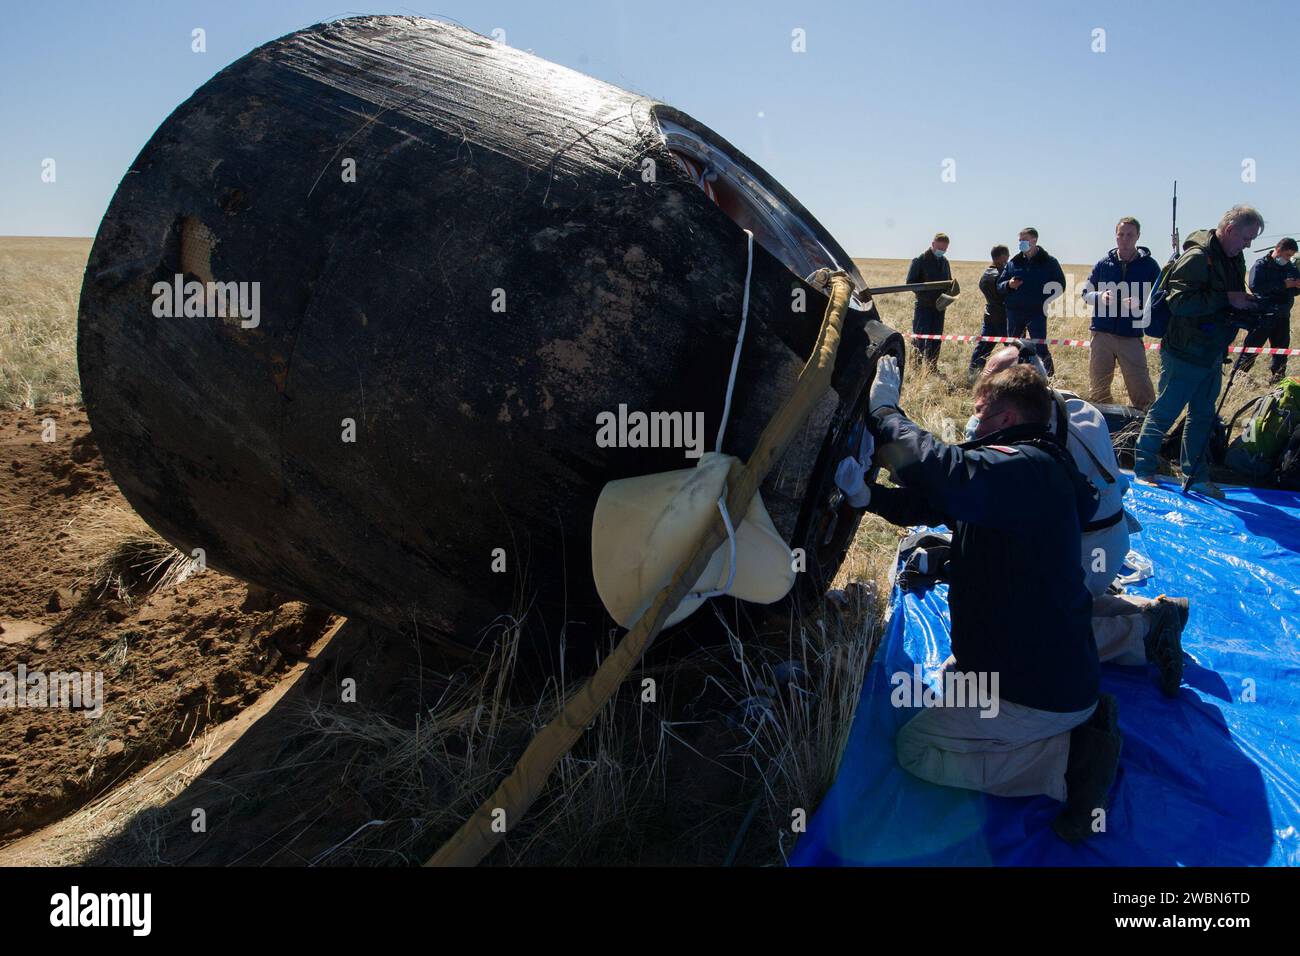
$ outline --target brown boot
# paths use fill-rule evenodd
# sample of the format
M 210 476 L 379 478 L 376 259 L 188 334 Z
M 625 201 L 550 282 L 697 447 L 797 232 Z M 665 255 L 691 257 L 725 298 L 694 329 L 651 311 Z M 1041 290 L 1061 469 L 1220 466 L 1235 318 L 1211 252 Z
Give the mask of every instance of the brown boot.
M 1185 598 L 1169 598 L 1161 594 L 1147 612 L 1150 616 L 1150 625 L 1144 640 L 1147 659 L 1159 667 L 1161 678 L 1161 688 L 1166 697 L 1174 697 L 1178 695 L 1183 673 L 1183 653 L 1181 643 L 1181 635 L 1189 617 L 1189 601 Z
M 1067 799 L 1065 807 L 1052 824 L 1054 830 L 1065 842 L 1078 843 L 1092 835 L 1095 810 L 1107 808 L 1109 791 L 1116 776 L 1123 739 L 1118 728 L 1118 706 L 1114 695 L 1102 694 L 1095 711 L 1088 721 L 1072 730 L 1066 775 Z

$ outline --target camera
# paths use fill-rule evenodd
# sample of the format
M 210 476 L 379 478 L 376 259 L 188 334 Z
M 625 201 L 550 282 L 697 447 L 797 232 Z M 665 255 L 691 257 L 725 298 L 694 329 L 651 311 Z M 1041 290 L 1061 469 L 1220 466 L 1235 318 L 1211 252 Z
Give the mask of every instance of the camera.
M 1250 332 L 1269 324 L 1278 317 L 1281 312 L 1281 306 L 1276 303 L 1266 302 L 1261 302 L 1258 306 L 1246 309 L 1228 308 L 1229 323 L 1239 329 Z

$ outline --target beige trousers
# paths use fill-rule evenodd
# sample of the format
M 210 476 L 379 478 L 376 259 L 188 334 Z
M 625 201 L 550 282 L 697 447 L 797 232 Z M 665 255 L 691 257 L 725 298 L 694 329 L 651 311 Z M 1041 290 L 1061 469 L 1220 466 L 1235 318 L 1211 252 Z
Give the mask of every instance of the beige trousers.
M 1095 404 L 1112 403 L 1111 391 L 1115 366 L 1118 361 L 1131 404 L 1145 410 L 1155 401 L 1155 389 L 1148 369 L 1142 337 L 1120 336 L 1104 332 L 1094 332 L 1091 341 L 1089 364 L 1090 388 L 1089 401 Z
M 1130 539 L 1127 522 L 1122 518 L 1119 523 L 1099 531 L 1085 532 L 1081 537 L 1081 560 L 1085 575 L 1085 584 L 1094 598 L 1106 593 L 1109 586 L 1122 569 L 1130 547 Z
M 896 739 L 897 756 L 903 768 L 917 777 L 939 784 L 1004 796 L 1026 796 L 1045 794 L 1064 803 L 1067 793 L 1065 778 L 1070 742 L 1070 730 L 1088 720 L 1097 705 L 1070 714 L 1042 711 L 1001 699 L 995 716 L 985 718 L 978 707 L 937 707 L 925 709 L 901 728 Z
M 1153 604 L 1152 600 L 1125 595 L 1109 595 L 1106 590 L 1122 567 L 1129 548 L 1129 534 L 1126 522 L 1122 520 L 1117 524 L 1101 531 L 1085 533 L 1082 537 L 1082 559 L 1088 588 L 1093 597 L 1092 624 L 1100 660 L 1126 665 L 1143 665 L 1146 661 L 1144 639 L 1149 627 L 1149 618 L 1142 611 Z
M 982 716 L 981 708 L 948 706 L 925 709 L 901 728 L 895 741 L 899 764 L 911 774 L 934 783 L 1004 796 L 1047 795 L 1063 802 L 1066 798 L 1065 770 L 1068 764 L 1070 730 L 1088 720 L 1097 705 L 1078 712 L 1062 713 L 1039 710 L 1001 699 L 995 716 Z M 1150 622 L 1142 612 L 1152 601 L 1125 595 L 1102 594 L 1094 598 L 1092 624 L 1100 660 L 1126 665 L 1146 664 L 1144 640 Z M 951 655 L 940 670 L 947 671 L 955 664 Z
M 1092 625 L 1100 661 L 1131 666 L 1146 664 L 1145 637 L 1149 628 L 1149 618 L 1142 611 L 1153 604 L 1152 600 L 1125 595 L 1104 595 L 1094 598 L 1092 613 Z

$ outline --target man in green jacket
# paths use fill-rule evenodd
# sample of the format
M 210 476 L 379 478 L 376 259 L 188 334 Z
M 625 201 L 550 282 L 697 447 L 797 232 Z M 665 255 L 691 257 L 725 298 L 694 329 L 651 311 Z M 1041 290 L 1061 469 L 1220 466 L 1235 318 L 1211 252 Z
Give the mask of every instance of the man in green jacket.
M 1183 252 L 1169 273 L 1166 297 L 1171 318 L 1160 349 L 1161 367 L 1158 396 L 1146 415 L 1136 448 L 1135 476 L 1139 482 L 1154 483 L 1160 444 L 1184 407 L 1188 411 L 1182 439 L 1181 464 L 1184 476 L 1192 476 L 1192 490 L 1216 498 L 1223 497 L 1221 490 L 1210 480 L 1203 480 L 1205 450 L 1215 414 L 1215 403 L 1221 389 L 1223 359 L 1238 330 L 1231 310 L 1252 308 L 1253 301 L 1246 291 L 1245 250 L 1264 229 L 1264 221 L 1257 209 L 1239 204 L 1228 210 L 1214 229 L 1197 231 L 1188 238 Z

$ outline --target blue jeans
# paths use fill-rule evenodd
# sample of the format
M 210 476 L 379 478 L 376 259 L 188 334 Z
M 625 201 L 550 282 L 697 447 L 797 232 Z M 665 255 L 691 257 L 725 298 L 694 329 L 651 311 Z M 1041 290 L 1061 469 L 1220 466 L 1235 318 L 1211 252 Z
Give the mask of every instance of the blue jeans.
M 1194 475 L 1193 481 L 1200 480 L 1205 469 L 1206 450 L 1215 414 L 1215 403 L 1222 385 L 1222 368 L 1218 361 L 1206 368 L 1180 359 L 1162 349 L 1160 375 L 1157 398 L 1146 414 L 1136 447 L 1135 475 L 1153 475 L 1157 471 L 1159 449 L 1164 437 L 1176 420 L 1183 408 L 1187 408 L 1187 419 L 1183 432 L 1181 450 L 1181 465 L 1184 476 Z
M 1009 337 L 1047 339 L 1047 317 L 1041 310 L 1035 314 L 1015 313 L 1008 309 L 1007 316 L 1007 333 Z M 1048 347 L 1044 344 L 1037 344 L 1036 350 L 1049 376 L 1054 374 L 1054 364 Z

